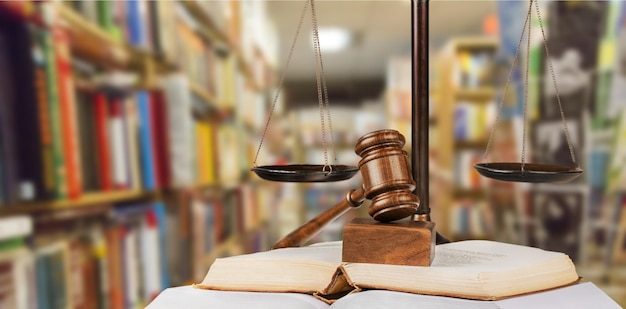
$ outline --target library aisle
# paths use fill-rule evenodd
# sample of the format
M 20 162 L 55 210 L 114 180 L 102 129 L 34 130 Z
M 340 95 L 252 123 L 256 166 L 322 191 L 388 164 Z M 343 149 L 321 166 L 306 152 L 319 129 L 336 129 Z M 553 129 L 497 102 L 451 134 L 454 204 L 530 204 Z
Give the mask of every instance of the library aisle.
M 200 283 L 215 258 L 268 250 L 278 239 L 336 203 L 362 182 L 360 175 L 339 183 L 282 183 L 263 180 L 249 170 L 255 165 L 324 164 L 325 155 L 334 163 L 356 165 L 359 159 L 353 149 L 358 137 L 375 129 L 398 129 L 410 142 L 412 105 L 410 1 L 317 1 L 316 6 L 327 91 L 331 129 L 321 130 L 311 23 L 307 14 L 299 32 L 289 67 L 285 67 L 305 1 L 177 0 L 25 1 L 0 1 L 0 308 L 143 308 L 165 288 Z M 516 51 L 527 8 L 525 1 L 433 1 L 430 5 L 430 203 L 438 230 L 452 240 L 489 239 L 564 252 L 574 259 L 579 274 L 626 307 L 626 139 L 625 68 L 626 42 L 625 3 L 600 1 L 540 3 L 551 58 L 545 56 L 539 20 L 532 18 L 530 51 L 522 50 L 506 96 L 503 88 Z M 496 128 L 488 161 L 519 161 L 523 141 L 529 162 L 556 163 L 569 158 L 549 69 L 555 71 L 568 128 L 583 176 L 571 183 L 554 185 L 512 184 L 488 180 L 477 175 L 471 166 L 482 161 L 492 128 Z M 353 218 L 367 216 L 367 204 L 330 224 L 310 242 L 341 240 L 343 226 Z M 524 128 L 524 64 L 529 63 L 528 126 Z M 585 25 L 580 33 L 567 26 L 574 21 Z M 503 96 L 502 112 L 497 108 Z

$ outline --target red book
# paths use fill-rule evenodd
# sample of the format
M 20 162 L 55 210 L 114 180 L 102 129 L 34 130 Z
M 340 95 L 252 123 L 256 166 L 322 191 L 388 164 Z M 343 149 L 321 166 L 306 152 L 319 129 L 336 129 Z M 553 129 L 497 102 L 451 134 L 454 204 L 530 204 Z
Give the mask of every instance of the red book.
M 171 176 L 168 164 L 169 164 L 168 141 L 167 132 L 167 125 L 165 111 L 165 104 L 163 94 L 161 91 L 152 91 L 150 94 L 150 100 L 152 112 L 151 115 L 151 125 L 152 131 L 154 161 L 156 188 L 164 188 L 170 186 Z
M 63 150 L 66 162 L 68 198 L 73 199 L 78 198 L 82 191 L 82 177 L 80 157 L 80 151 L 77 127 L 75 90 L 71 67 L 69 45 L 69 38 L 63 29 L 59 27 L 53 27 L 53 33 L 58 79 L 58 88 L 61 118 L 63 141 Z
M 95 125 L 97 149 L 96 153 L 97 153 L 99 165 L 98 174 L 100 189 L 104 191 L 112 190 L 113 186 L 112 182 L 111 167 L 111 162 L 109 146 L 108 125 L 107 97 L 101 93 L 99 93 L 94 96 L 94 111 Z

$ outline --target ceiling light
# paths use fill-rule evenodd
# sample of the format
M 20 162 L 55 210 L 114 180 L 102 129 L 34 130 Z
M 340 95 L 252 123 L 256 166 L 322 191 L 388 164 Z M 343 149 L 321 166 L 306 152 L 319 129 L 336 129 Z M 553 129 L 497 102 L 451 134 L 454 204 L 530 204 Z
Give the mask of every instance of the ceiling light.
M 333 27 L 335 28 L 322 28 L 318 29 L 320 46 L 322 52 L 334 52 L 342 50 L 346 48 L 350 45 L 352 41 L 352 37 L 351 33 L 346 29 Z M 313 42 L 312 38 L 310 42 Z

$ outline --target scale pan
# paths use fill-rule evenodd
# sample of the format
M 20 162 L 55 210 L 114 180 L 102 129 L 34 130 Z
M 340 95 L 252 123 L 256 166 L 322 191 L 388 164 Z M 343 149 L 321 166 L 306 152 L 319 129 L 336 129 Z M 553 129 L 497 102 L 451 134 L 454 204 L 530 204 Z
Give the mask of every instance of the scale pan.
M 324 171 L 324 165 L 273 165 L 269 166 L 260 166 L 251 168 L 258 176 L 265 180 L 281 182 L 331 182 L 349 179 L 355 175 L 359 170 L 356 166 L 336 165 L 330 165 L 331 169 L 326 166 L 326 171 Z M 332 172 L 328 173 L 330 169 Z
M 524 171 L 521 170 L 522 163 L 499 163 L 483 163 L 475 164 L 474 167 L 480 174 L 486 177 L 502 181 L 536 183 L 557 183 L 570 181 L 581 175 L 583 171 L 580 167 L 574 167 L 558 165 L 536 164 L 524 163 Z

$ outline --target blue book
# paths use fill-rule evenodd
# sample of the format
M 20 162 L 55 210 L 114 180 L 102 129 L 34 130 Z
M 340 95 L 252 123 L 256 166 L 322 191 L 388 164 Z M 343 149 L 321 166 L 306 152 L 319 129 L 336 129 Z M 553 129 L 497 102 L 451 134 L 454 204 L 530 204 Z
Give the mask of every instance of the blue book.
M 155 172 L 152 132 L 151 121 L 151 114 L 150 99 L 148 93 L 144 91 L 138 91 L 136 95 L 139 115 L 139 128 L 142 176 L 144 183 L 145 189 L 150 190 L 156 189 Z
M 468 112 L 466 107 L 460 105 L 456 107 L 454 114 L 454 135 L 455 139 L 459 140 L 463 140 L 467 139 L 468 135 L 467 133 L 468 129 Z
M 48 288 L 48 279 L 47 270 L 46 255 L 41 254 L 36 256 L 35 266 L 36 268 L 36 277 L 37 299 L 37 308 L 42 309 L 49 309 L 50 299 Z
M 145 34 L 144 25 L 141 7 L 144 4 L 137 0 L 128 0 L 127 3 L 127 20 L 126 20 L 128 32 L 128 39 L 131 45 L 140 47 L 146 45 L 145 43 L 146 39 Z
M 154 210 L 156 214 L 158 223 L 159 247 L 160 254 L 161 256 L 160 260 L 161 274 L 162 288 L 164 289 L 170 286 L 169 282 L 167 254 L 166 237 L 166 211 L 164 203 L 159 201 L 154 203 Z

